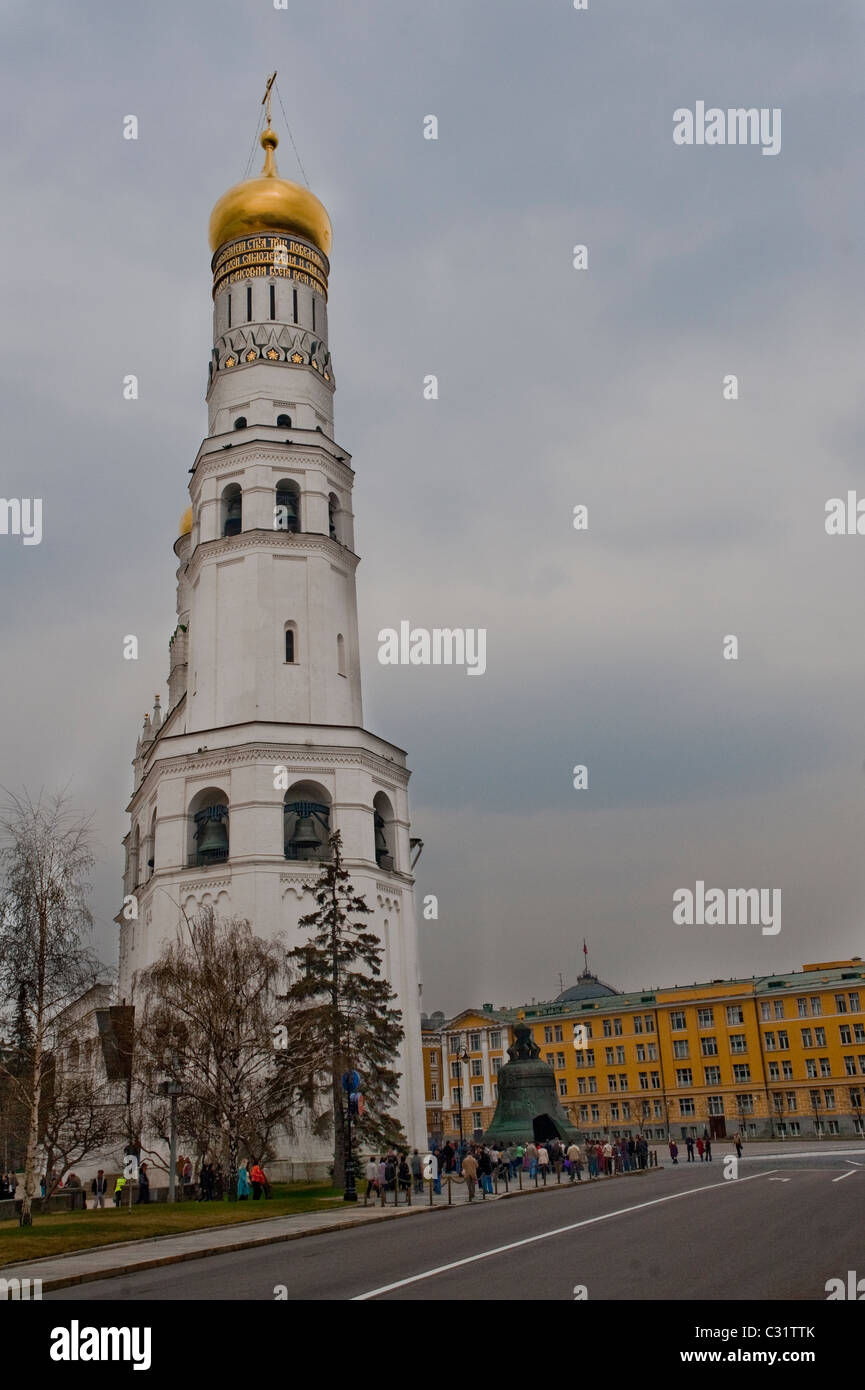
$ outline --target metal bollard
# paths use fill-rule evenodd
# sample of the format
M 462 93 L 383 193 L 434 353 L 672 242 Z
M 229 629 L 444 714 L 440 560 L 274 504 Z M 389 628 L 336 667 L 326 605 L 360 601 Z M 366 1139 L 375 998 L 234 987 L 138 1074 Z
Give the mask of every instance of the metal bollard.
M 433 1179 L 429 1179 L 429 1205 L 433 1207 L 433 1202 L 434 1186 Z
M 448 1190 L 448 1205 L 450 1206 L 452 1203 L 452 1178 L 449 1173 L 447 1178 Z
M 518 1169 L 519 1189 L 521 1191 L 523 1186 L 522 1181 L 522 1174 L 523 1172 L 521 1163 Z

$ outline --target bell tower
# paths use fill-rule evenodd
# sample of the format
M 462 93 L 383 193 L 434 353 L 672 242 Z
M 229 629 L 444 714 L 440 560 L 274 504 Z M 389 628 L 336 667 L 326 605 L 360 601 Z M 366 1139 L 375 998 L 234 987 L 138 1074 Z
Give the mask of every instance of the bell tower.
M 261 174 L 234 186 L 217 201 L 210 219 L 213 331 L 207 388 L 208 428 L 190 471 L 190 505 L 181 520 L 177 542 L 177 623 L 169 643 L 168 706 L 164 716 L 158 698 L 136 747 L 120 931 L 120 994 L 134 1002 L 134 973 L 151 963 L 184 919 L 208 904 L 224 915 L 247 917 L 259 936 L 283 932 L 296 941 L 331 830 L 341 829 L 346 866 L 374 914 L 368 921 L 384 946 L 384 969 L 404 1014 L 399 1114 L 412 1145 L 426 1144 L 420 1029 L 419 970 L 412 864 L 418 843 L 410 833 L 405 752 L 363 728 L 351 457 L 335 440 L 333 406 L 335 383 L 327 320 L 332 230 L 326 209 L 308 189 L 278 176 L 268 83 Z M 292 1157 L 310 1162 L 313 1150 Z

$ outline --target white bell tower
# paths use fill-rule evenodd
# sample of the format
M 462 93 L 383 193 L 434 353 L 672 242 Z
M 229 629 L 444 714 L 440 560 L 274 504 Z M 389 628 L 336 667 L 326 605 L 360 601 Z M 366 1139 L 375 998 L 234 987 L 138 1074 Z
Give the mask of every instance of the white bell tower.
M 397 1111 L 412 1145 L 427 1146 L 420 1036 L 420 983 L 412 866 L 417 841 L 411 840 L 405 753 L 363 728 L 352 500 L 354 475 L 349 454 L 333 439 L 334 370 L 328 344 L 327 305 L 331 226 L 325 209 L 309 190 L 278 177 L 274 153 L 278 142 L 268 112 L 263 173 L 232 188 L 217 202 L 211 218 L 214 327 L 207 396 L 208 429 L 191 470 L 190 501 L 177 542 L 177 625 L 170 642 L 168 708 L 163 716 L 159 696 L 137 743 L 124 884 L 125 908 L 120 914 L 120 994 L 133 1003 L 134 973 L 150 964 L 187 915 L 210 903 L 222 915 L 247 917 L 260 936 L 282 931 L 299 940 L 298 919 L 314 906 L 310 893 L 332 829 L 341 830 L 346 867 L 374 913 L 367 921 L 384 947 L 384 972 L 398 996 L 406 1036 L 396 1066 L 402 1073 Z

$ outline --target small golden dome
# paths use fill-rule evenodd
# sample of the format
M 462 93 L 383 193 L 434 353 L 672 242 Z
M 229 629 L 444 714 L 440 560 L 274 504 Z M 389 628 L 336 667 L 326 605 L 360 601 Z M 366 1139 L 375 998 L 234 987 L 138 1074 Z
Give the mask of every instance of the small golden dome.
M 213 208 L 209 226 L 209 239 L 212 252 L 233 239 L 258 233 L 280 231 L 295 234 L 313 243 L 324 255 L 329 256 L 332 243 L 332 230 L 328 213 L 320 201 L 306 188 L 278 176 L 274 153 L 279 138 L 269 125 L 262 133 L 260 141 L 265 151 L 265 161 L 260 177 L 242 181 L 224 193 Z
M 191 506 L 185 510 L 180 519 L 179 528 L 179 537 L 183 537 L 191 533 L 193 522 L 193 510 Z

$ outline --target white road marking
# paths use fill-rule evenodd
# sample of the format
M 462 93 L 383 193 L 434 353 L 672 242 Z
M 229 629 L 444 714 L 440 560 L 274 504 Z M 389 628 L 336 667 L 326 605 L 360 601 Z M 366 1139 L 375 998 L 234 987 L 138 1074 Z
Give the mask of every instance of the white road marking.
M 740 1162 L 755 1162 L 787 1160 L 816 1157 L 829 1157 L 833 1158 L 854 1154 L 865 1157 L 865 1150 L 861 1149 L 847 1150 L 828 1150 L 824 1148 L 814 1151 L 789 1151 L 771 1154 L 756 1154 L 744 1155 Z M 733 1157 L 732 1152 L 720 1155 L 721 1159 Z
M 845 1172 L 844 1172 L 837 1177 L 831 1180 L 834 1182 L 838 1182 L 850 1176 L 854 1175 L 854 1171 L 852 1168 Z
M 775 1181 L 785 1183 L 791 1181 L 791 1179 L 782 1177 L 773 1177 L 768 1180 Z M 815 1171 L 820 1171 L 819 1169 Z
M 861 1167 L 865 1165 L 859 1163 L 855 1163 L 855 1160 L 848 1159 L 845 1161 L 855 1167 Z
M 619 1216 L 635 1212 L 685 1196 L 718 1188 L 732 1188 L 740 1186 L 745 1182 L 768 1176 L 765 1172 L 739 1179 L 727 1180 L 672 1194 L 594 1217 L 485 1251 L 392 1283 L 353 1297 L 350 1301 L 366 1301 L 382 1294 L 428 1279 L 481 1260 L 505 1253 L 518 1248 L 598 1223 Z

